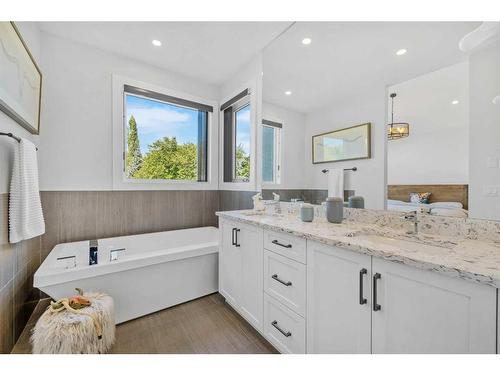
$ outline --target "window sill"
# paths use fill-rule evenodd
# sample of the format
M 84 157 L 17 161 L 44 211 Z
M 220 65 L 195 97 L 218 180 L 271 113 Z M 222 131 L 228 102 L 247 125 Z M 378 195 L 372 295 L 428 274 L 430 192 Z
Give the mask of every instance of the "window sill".
M 209 182 L 200 182 L 190 181 L 174 180 L 170 181 L 156 180 L 138 180 L 136 181 L 132 180 L 125 179 L 113 182 L 113 190 L 217 190 L 217 184 Z

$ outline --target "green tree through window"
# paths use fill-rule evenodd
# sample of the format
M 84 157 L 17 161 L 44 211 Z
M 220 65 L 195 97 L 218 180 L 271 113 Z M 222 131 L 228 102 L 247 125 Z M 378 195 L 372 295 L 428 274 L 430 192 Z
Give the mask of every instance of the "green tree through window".
M 187 143 L 179 145 L 175 137 L 171 138 L 166 137 L 161 140 L 157 140 L 153 144 L 149 146 L 149 151 L 145 156 L 141 168 L 134 174 L 133 178 L 146 179 L 161 179 L 184 180 L 197 180 L 197 149 L 195 144 L 191 143 Z
M 141 167 L 142 161 L 142 157 L 137 130 L 137 125 L 134 116 L 131 116 L 128 123 L 129 127 L 128 131 L 127 144 L 126 169 L 126 173 L 129 178 L 134 176 L 138 171 Z
M 236 151 L 236 175 L 240 177 L 241 178 L 248 180 L 250 176 L 250 155 L 247 154 L 243 146 L 241 144 L 237 146 Z

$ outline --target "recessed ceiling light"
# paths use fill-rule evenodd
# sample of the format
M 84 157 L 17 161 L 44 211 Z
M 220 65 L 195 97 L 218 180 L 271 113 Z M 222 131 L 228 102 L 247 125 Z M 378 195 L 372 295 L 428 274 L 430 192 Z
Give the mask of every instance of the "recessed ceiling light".
M 396 54 L 396 55 L 400 56 L 406 54 L 407 52 L 407 50 L 405 49 L 401 49 L 397 51 Z
M 284 94 L 288 96 L 292 94 L 292 91 L 285 91 L 285 93 Z
M 452 103 L 454 105 L 458 104 L 460 102 L 457 100 L 453 100 Z
M 312 39 L 307 37 L 302 40 L 302 44 L 307 45 L 311 44 L 312 40 Z
M 153 45 L 158 47 L 162 45 L 162 42 L 158 40 L 154 39 L 156 40 L 152 40 L 152 43 Z

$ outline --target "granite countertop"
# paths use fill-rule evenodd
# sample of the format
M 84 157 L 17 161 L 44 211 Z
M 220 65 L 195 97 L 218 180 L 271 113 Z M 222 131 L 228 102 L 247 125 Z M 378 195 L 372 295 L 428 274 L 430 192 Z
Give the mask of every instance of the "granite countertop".
M 314 221 L 310 223 L 301 222 L 298 217 L 291 215 L 276 215 L 256 214 L 249 210 L 216 212 L 218 216 L 270 230 L 289 234 L 333 246 L 337 246 L 357 252 L 381 258 L 386 260 L 411 266 L 470 281 L 495 287 L 500 287 L 500 244 L 494 241 L 489 242 L 463 238 L 421 234 L 417 236 L 408 234 L 404 232 L 372 224 L 364 224 L 351 220 L 346 220 L 341 224 L 331 224 L 324 219 L 315 217 Z

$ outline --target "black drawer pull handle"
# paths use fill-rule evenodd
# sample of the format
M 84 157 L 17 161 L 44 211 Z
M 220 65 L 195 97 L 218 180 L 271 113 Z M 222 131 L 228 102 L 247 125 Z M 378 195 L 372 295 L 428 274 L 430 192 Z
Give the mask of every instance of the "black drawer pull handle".
M 286 282 L 280 279 L 279 278 L 277 274 L 273 274 L 275 275 L 272 275 L 272 279 L 273 279 L 286 286 L 291 286 L 292 284 L 291 280 Z
M 238 242 L 238 234 L 240 231 L 240 229 L 236 228 L 235 229 L 235 244 L 233 244 L 237 247 L 240 247 L 240 244 Z
M 236 228 L 232 228 L 232 245 L 234 246 L 236 244 L 235 241 L 235 234 Z
M 381 309 L 381 305 L 377 303 L 377 280 L 381 279 L 381 274 L 379 273 L 375 273 L 373 276 L 373 311 L 380 311 Z
M 289 331 L 286 331 L 286 332 L 278 326 L 278 322 L 275 320 L 270 324 L 275 328 L 282 334 L 286 337 L 289 337 L 293 334 Z
M 292 245 L 291 244 L 287 244 L 287 245 L 281 243 L 277 240 L 273 240 L 272 243 L 279 246 L 287 248 L 292 248 Z
M 366 304 L 368 299 L 364 298 L 363 285 L 363 276 L 367 274 L 367 269 L 364 268 L 359 271 L 359 304 L 362 305 Z

